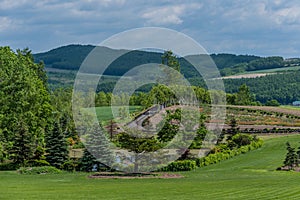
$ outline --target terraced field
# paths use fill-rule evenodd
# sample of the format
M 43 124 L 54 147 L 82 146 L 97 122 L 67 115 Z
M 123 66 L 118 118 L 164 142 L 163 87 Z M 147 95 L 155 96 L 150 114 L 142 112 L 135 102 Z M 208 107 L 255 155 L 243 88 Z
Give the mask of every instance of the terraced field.
M 294 136 L 271 137 L 265 138 L 265 145 L 261 148 L 217 164 L 201 168 L 191 172 L 180 173 L 186 177 L 182 179 L 88 179 L 86 173 L 69 173 L 57 175 L 19 175 L 14 172 L 0 172 L 0 199 L 93 199 L 110 200 L 133 199 L 160 199 L 184 200 L 197 199 L 300 199 L 300 188 L 299 183 L 300 177 L 300 173 L 292 172 L 274 171 L 277 167 L 281 166 L 285 153 L 285 145 L 286 141 L 290 141 L 292 145 L 299 145 L 300 135 L 292 135 Z
M 229 106 L 232 107 L 247 108 L 255 110 L 260 110 L 272 112 L 276 112 L 280 113 L 289 114 L 297 116 L 300 116 L 300 110 L 296 108 L 295 109 L 291 109 L 291 107 L 280 107 L 264 106 Z

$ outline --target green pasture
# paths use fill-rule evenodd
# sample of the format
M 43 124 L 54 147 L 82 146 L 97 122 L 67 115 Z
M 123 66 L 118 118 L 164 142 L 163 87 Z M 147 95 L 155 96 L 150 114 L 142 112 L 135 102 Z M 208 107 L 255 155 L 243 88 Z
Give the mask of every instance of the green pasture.
M 300 106 L 293 106 L 287 105 L 283 105 L 279 107 L 292 110 L 299 110 L 300 112 Z
M 294 67 L 289 67 L 277 68 L 269 69 L 261 70 L 249 71 L 246 73 L 244 74 L 249 74 L 264 73 L 270 73 L 281 72 L 292 71 L 299 70 L 300 68 L 300 66 L 292 66 Z
M 299 145 L 300 135 L 291 135 L 293 136 L 273 137 L 267 137 L 263 147 L 245 154 L 237 156 L 229 160 L 213 165 L 197 169 L 196 171 L 181 173 L 186 177 L 182 179 L 88 179 L 86 173 L 67 173 L 55 175 L 20 175 L 15 172 L 0 172 L 0 199 L 98 199 L 105 200 L 138 199 L 145 200 L 150 199 L 155 200 L 170 199 L 174 200 L 207 199 L 300 199 L 300 173 L 292 172 L 275 171 L 276 168 L 281 165 L 285 154 L 285 144 L 287 140 L 293 145 Z
M 109 106 L 104 106 L 100 107 L 97 107 L 95 108 L 96 110 L 97 117 L 99 121 L 106 121 L 110 120 L 114 118 L 112 112 L 112 108 Z M 138 106 L 129 106 L 129 112 L 132 113 L 137 111 L 142 107 Z M 115 106 L 114 108 L 117 110 L 123 106 Z

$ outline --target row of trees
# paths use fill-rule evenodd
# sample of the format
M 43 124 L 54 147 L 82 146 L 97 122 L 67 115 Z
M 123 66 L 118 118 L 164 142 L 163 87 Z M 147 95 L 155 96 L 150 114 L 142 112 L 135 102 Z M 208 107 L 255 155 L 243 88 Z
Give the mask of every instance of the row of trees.
M 70 90 L 62 90 L 51 92 L 48 88 L 47 79 L 43 63 L 35 64 L 31 53 L 28 49 L 20 50 L 14 52 L 8 47 L 0 47 L 0 137 L 0 163 L 12 163 L 16 166 L 24 166 L 28 165 L 35 166 L 49 164 L 55 166 L 59 166 L 68 160 L 69 155 L 67 137 L 76 138 L 74 125 L 72 122 Z

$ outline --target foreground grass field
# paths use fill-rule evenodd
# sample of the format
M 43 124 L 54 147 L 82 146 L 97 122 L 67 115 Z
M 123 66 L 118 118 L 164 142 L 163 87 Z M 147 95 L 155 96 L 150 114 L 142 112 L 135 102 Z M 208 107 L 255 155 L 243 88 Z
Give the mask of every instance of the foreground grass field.
M 195 170 L 191 172 L 181 173 L 186 177 L 182 179 L 88 179 L 87 174 L 81 173 L 68 173 L 61 175 L 19 175 L 14 172 L 0 172 L 0 199 L 102 199 L 116 200 L 125 199 L 170 199 L 174 200 L 206 199 L 300 199 L 300 173 L 292 172 L 280 172 L 274 170 L 281 165 L 285 154 L 285 144 L 287 140 L 293 145 L 299 145 L 300 135 L 291 135 L 293 136 L 274 137 L 268 137 L 263 147 L 248 153 L 217 164 Z

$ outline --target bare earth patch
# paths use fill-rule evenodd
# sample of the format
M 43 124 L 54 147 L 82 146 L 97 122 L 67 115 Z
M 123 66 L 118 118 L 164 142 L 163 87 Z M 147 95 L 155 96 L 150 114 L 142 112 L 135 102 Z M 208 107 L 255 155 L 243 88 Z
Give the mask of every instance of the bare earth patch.
M 88 178 L 93 178 L 112 179 L 134 179 L 157 178 L 162 179 L 179 178 L 183 178 L 185 177 L 179 174 L 163 173 L 131 173 L 113 172 L 101 172 L 103 173 L 99 173 L 93 174 L 88 176 Z

